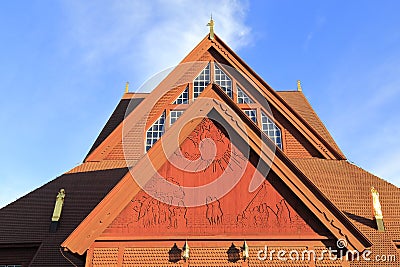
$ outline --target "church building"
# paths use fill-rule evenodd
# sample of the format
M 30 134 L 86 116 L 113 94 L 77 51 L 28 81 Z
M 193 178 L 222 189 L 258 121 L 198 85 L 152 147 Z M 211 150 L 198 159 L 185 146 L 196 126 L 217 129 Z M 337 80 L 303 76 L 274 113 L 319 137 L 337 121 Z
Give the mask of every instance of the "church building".
M 294 91 L 275 91 L 213 32 L 213 20 L 209 22 L 210 32 L 150 93 L 131 93 L 128 87 L 81 164 L 12 203 L 0 209 L 0 267 L 51 266 L 135 266 L 174 267 L 182 266 L 201 267 L 274 267 L 400 266 L 400 189 L 392 184 L 349 162 L 303 94 L 300 81 Z

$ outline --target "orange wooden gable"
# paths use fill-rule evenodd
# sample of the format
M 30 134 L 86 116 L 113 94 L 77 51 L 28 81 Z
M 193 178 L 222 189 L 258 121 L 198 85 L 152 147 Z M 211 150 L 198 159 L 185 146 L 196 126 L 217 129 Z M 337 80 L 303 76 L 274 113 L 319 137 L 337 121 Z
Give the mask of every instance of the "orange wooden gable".
M 272 174 L 267 180 L 229 139 L 227 134 L 212 120 L 205 117 L 170 158 L 147 183 L 144 190 L 139 191 L 112 223 L 107 227 L 98 240 L 106 238 L 115 240 L 148 239 L 155 240 L 181 236 L 192 239 L 202 237 L 223 237 L 242 236 L 246 239 L 253 238 L 262 239 L 274 237 L 297 239 L 321 239 L 321 235 L 330 235 L 324 227 L 319 226 L 310 214 L 306 214 L 304 207 L 290 192 L 285 192 L 286 199 L 279 193 L 277 188 L 271 184 L 270 179 L 273 184 L 276 178 Z M 255 175 L 264 180 L 256 190 L 249 192 L 249 186 Z M 198 188 L 195 195 L 191 195 L 187 188 L 196 188 L 204 186 L 208 188 L 203 192 Z M 201 206 L 187 207 L 187 202 L 191 203 L 196 199 Z M 214 193 L 212 183 L 219 183 L 216 187 L 222 191 Z M 225 195 L 220 195 L 224 189 L 229 190 Z M 215 144 L 216 154 L 212 153 Z M 185 162 L 190 159 L 189 165 Z M 179 166 L 185 166 L 184 170 Z M 307 222 L 302 218 L 308 218 Z
M 158 204 L 157 199 L 146 202 L 147 195 L 141 192 L 142 188 L 137 184 L 151 185 L 155 174 L 165 174 L 168 178 L 168 173 L 171 169 L 167 163 L 181 145 L 184 150 L 190 145 L 188 139 L 196 130 L 204 119 L 210 116 L 218 121 L 224 129 L 231 129 L 229 140 L 236 140 L 230 149 L 238 148 L 241 152 L 244 147 L 249 147 L 253 155 L 259 163 L 258 169 L 263 177 L 267 175 L 265 171 L 270 168 L 277 182 L 275 184 L 265 180 L 252 194 L 241 194 L 241 190 L 250 188 L 247 184 L 249 177 L 243 175 L 239 176 L 244 178 L 237 190 L 243 198 L 235 197 L 236 203 L 227 209 L 228 203 L 234 201 L 231 196 L 214 198 L 214 194 L 200 196 L 206 199 L 206 205 L 193 210 L 191 223 L 197 225 L 195 221 L 201 213 L 205 219 L 198 224 L 203 226 L 203 235 L 214 235 L 213 230 L 207 230 L 206 224 L 221 224 L 218 229 L 224 229 L 225 236 L 231 236 L 236 233 L 243 234 L 240 229 L 240 224 L 254 223 L 257 218 L 246 220 L 250 211 L 265 208 L 287 229 L 286 234 L 296 236 L 301 228 L 304 232 L 315 236 L 315 232 L 310 229 L 312 223 L 304 221 L 296 208 L 301 206 L 316 218 L 320 229 L 327 229 L 329 234 L 335 238 L 347 240 L 350 248 L 361 251 L 370 246 L 370 242 L 353 225 L 291 162 L 260 130 L 217 85 L 212 84 L 207 87 L 202 94 L 175 123 L 134 167 L 63 243 L 62 247 L 66 248 L 75 253 L 83 254 L 99 238 L 124 232 L 129 235 L 130 229 L 145 229 L 155 222 L 167 223 L 162 217 L 176 226 L 176 235 L 184 234 L 183 230 L 179 225 L 189 222 L 190 212 L 185 211 L 186 203 L 173 202 L 173 213 L 175 217 L 171 218 L 171 213 L 167 216 L 167 207 Z M 179 184 L 203 182 L 213 178 L 212 174 L 208 178 L 200 173 L 189 179 L 185 179 L 187 174 L 178 177 L 174 177 L 174 181 Z M 149 216 L 150 211 L 144 215 L 138 215 L 141 211 L 140 205 L 145 205 L 151 203 L 155 205 L 146 207 L 146 211 L 160 209 L 160 217 Z M 137 216 L 138 220 L 125 227 L 121 227 L 121 220 Z M 274 229 L 273 223 L 264 225 L 265 229 L 270 228 L 270 233 L 278 234 L 279 229 Z M 236 221 L 236 230 L 223 226 L 223 222 L 232 222 Z M 132 233 L 132 237 L 150 234 L 151 230 Z M 226 209 L 227 214 L 231 219 L 224 218 L 222 208 Z M 257 227 L 248 229 L 248 234 L 255 233 Z M 250 174 L 254 168 L 246 164 L 245 169 L 249 168 Z M 286 196 L 295 196 L 296 201 L 291 200 Z M 262 195 L 271 197 L 264 201 Z M 278 211 L 278 207 L 288 207 Z M 160 225 L 158 230 L 163 229 Z
M 337 147 L 333 140 L 328 140 L 324 138 L 301 116 L 291 107 L 265 82 L 248 66 L 221 40 L 216 36 L 211 40 L 205 37 L 161 83 L 142 102 L 137 108 L 135 112 L 128 115 L 124 121 L 87 157 L 85 161 L 89 161 L 112 160 L 119 159 L 117 155 L 121 149 L 122 138 L 127 137 L 123 130 L 125 124 L 136 124 L 136 131 L 144 132 L 147 126 L 159 116 L 165 106 L 171 103 L 171 100 L 179 94 L 185 87 L 187 82 L 191 82 L 204 66 L 206 62 L 211 60 L 225 64 L 235 69 L 245 77 L 245 81 L 259 94 L 266 100 L 274 113 L 274 117 L 279 118 L 283 123 L 282 127 L 293 129 L 294 132 L 287 131 L 286 135 L 290 144 L 298 147 L 305 146 L 316 152 L 307 152 L 307 148 L 303 148 L 304 153 L 310 153 L 310 156 L 315 156 L 317 152 L 320 157 L 328 159 L 345 159 L 344 155 Z M 144 150 L 141 144 L 137 144 L 138 149 L 134 154 L 142 156 Z

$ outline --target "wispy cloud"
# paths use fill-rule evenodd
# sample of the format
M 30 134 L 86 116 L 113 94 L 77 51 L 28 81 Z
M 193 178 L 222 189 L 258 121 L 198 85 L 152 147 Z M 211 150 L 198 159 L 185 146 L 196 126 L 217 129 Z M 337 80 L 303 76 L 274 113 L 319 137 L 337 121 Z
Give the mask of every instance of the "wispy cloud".
M 0 171 L 0 179 L 4 184 L 0 199 L 0 207 L 40 185 L 56 175 L 60 170 L 65 171 L 81 156 L 81 146 L 76 144 L 92 138 L 102 125 L 84 123 L 81 117 L 88 116 L 87 109 L 101 119 L 102 112 L 107 113 L 111 102 L 99 102 L 113 94 L 111 89 L 104 93 L 100 89 L 108 86 L 107 81 L 114 86 L 114 79 L 125 79 L 131 81 L 133 90 L 152 75 L 170 66 L 178 63 L 208 32 L 207 24 L 212 11 L 216 33 L 221 37 L 234 49 L 239 49 L 249 43 L 250 29 L 245 23 L 248 5 L 247 1 L 226 0 L 222 1 L 184 1 L 178 0 L 160 1 L 144 1 L 126 0 L 108 1 L 104 0 L 88 1 L 72 0 L 60 2 L 61 9 L 52 10 L 48 7 L 41 9 L 41 20 L 32 21 L 33 27 L 42 33 L 33 39 L 34 43 L 27 43 L 22 46 L 31 49 L 30 54 L 36 53 L 43 60 L 43 64 L 30 63 L 38 69 L 29 68 L 29 75 L 16 66 L 14 72 L 8 67 L 7 75 L 15 75 L 17 81 L 24 77 L 25 86 L 18 84 L 18 88 L 26 88 L 29 97 L 11 105 L 0 105 L 3 109 L 0 118 L 8 130 L 3 132 L 4 140 L 8 140 L 10 147 L 6 146 L 10 151 L 3 160 L 9 167 Z M 70 141 L 74 138 L 71 130 L 60 130 L 73 121 L 74 127 L 79 127 L 83 132 L 76 141 Z M 24 36 L 32 31 L 29 27 L 19 29 L 17 25 L 10 25 L 14 36 Z M 32 165 L 24 164 L 25 173 L 19 170 L 16 180 L 15 166 L 20 166 L 21 154 L 25 156 Z M 28 13 L 21 12 L 16 16 L 9 15 L 14 21 L 32 17 L 35 12 L 27 8 Z M 25 64 L 27 55 L 23 54 L 24 50 L 18 50 L 17 66 Z M 48 158 L 62 158 L 63 163 L 53 164 L 49 167 L 45 160 L 39 160 Z M 19 118 L 21 110 L 29 109 L 27 117 Z M 22 122 L 29 131 L 16 131 Z M 78 152 L 67 153 L 70 142 L 73 150 Z M 62 104 L 56 103 L 53 99 L 63 99 Z M 55 43 L 49 46 L 42 46 L 50 41 Z M 115 73 L 121 73 L 122 77 L 115 77 Z M 35 76 L 31 81 L 26 76 Z M 55 21 L 49 20 L 55 17 L 60 18 Z M 40 152 L 33 145 L 41 147 Z M 95 91 L 97 98 L 92 97 Z M 14 91 L 7 88 L 8 93 Z M 50 28 L 49 23 L 55 23 Z M 57 134 L 58 138 L 53 140 Z
M 250 29 L 245 23 L 246 14 L 248 5 L 247 1 L 190 1 L 172 0 L 170 1 L 115 1 L 104 3 L 85 1 L 66 2 L 66 15 L 70 24 L 69 34 L 74 42 L 75 48 L 82 50 L 83 63 L 97 68 L 112 58 L 115 63 L 130 70 L 137 78 L 144 79 L 155 73 L 179 62 L 208 32 L 206 25 L 209 20 L 211 12 L 216 23 L 215 27 L 216 33 L 226 41 L 234 49 L 238 49 L 249 44 Z
M 303 50 L 308 50 L 311 42 L 312 42 L 313 39 L 315 34 L 316 34 L 322 30 L 326 22 L 326 17 L 324 16 L 319 15 L 315 17 L 315 21 L 312 29 L 307 35 L 303 44 Z

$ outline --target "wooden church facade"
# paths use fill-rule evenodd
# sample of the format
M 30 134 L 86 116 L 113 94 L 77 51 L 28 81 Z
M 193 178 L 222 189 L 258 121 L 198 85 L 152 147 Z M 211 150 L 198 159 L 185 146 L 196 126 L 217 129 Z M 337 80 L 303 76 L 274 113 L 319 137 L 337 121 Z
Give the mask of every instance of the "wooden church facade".
M 275 92 L 217 36 L 210 32 L 151 93 L 125 93 L 81 165 L 76 167 L 59 177 L 0 210 L 0 266 L 300 266 L 400 266 L 400 189 L 348 162 L 339 148 L 305 98 L 299 86 L 297 91 Z

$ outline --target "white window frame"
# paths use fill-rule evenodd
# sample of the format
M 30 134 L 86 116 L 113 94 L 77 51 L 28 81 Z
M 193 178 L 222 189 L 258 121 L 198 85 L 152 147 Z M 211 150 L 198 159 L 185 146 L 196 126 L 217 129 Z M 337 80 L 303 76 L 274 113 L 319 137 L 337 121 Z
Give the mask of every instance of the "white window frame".
M 243 109 L 244 113 L 255 123 L 257 124 L 258 120 L 257 115 L 257 109 Z M 253 115 L 250 114 L 253 113 Z
M 209 61 L 206 67 L 205 67 L 193 81 L 193 99 L 195 99 L 200 95 L 210 82 L 211 78 L 211 65 Z M 200 84 L 195 84 L 198 83 Z
M 178 105 L 181 104 L 188 104 L 189 100 L 189 86 L 187 86 L 183 92 L 178 96 L 172 104 Z
M 170 120 L 169 121 L 171 127 L 175 121 L 176 123 L 176 120 L 178 120 L 180 116 L 184 113 L 184 110 L 170 110 L 169 115 Z
M 281 149 L 282 149 L 282 132 L 281 130 L 267 114 L 263 111 L 261 111 L 261 119 L 260 117 L 261 128 L 264 133 Z M 265 118 L 266 122 L 263 122 Z
M 147 152 L 161 137 L 165 131 L 166 112 L 164 111 L 158 119 L 150 126 L 146 132 L 145 145 L 145 151 Z
M 223 71 L 222 67 L 220 67 L 215 61 L 214 64 L 214 80 L 224 91 L 232 100 L 233 98 L 233 83 L 232 78 Z

